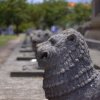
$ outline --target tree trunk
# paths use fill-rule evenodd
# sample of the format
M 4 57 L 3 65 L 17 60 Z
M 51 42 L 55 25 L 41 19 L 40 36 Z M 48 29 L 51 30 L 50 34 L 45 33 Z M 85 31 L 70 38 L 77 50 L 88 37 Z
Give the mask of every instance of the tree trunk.
M 19 35 L 19 24 L 16 24 L 16 35 Z

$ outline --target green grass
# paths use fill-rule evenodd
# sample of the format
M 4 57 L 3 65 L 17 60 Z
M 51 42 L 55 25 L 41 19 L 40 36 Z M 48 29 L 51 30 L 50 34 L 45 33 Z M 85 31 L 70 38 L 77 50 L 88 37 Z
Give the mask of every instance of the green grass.
M 15 35 L 1 35 L 0 38 L 0 47 L 6 45 L 8 42 L 9 41 L 17 38 L 17 36 Z

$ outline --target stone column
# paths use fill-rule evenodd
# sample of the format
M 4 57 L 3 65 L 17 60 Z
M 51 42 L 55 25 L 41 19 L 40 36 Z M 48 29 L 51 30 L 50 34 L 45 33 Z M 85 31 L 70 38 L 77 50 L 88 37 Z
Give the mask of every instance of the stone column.
M 96 16 L 100 13 L 100 0 L 94 0 L 92 1 L 93 11 L 93 15 Z
M 93 39 L 100 40 L 100 0 L 93 0 L 92 3 L 93 10 L 93 14 L 92 19 L 89 24 L 90 28 L 90 29 L 86 31 L 85 36 L 87 38 Z

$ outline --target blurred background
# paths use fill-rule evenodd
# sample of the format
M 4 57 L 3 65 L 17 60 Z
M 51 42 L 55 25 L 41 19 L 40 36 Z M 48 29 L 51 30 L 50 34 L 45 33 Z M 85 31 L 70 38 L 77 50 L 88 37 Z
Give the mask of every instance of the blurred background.
M 91 19 L 92 12 L 91 1 L 92 0 L 0 0 L 0 34 L 18 34 L 27 31 L 25 30 L 31 31 L 31 29 L 40 29 L 50 28 L 54 25 L 58 27 L 58 28 L 62 27 L 63 29 L 69 27 L 76 27 L 83 24 L 85 22 Z
M 89 48 L 90 55 L 93 62 L 95 68 L 100 71 L 100 0 L 0 0 L 0 100 L 46 100 L 44 92 L 42 86 L 44 70 L 40 68 L 40 66 L 38 63 L 36 55 L 37 53 L 37 47 L 38 43 L 41 43 L 47 40 L 53 35 L 55 34 L 62 33 L 64 29 L 73 28 L 78 31 L 83 35 L 84 35 L 86 41 Z M 84 52 L 83 55 L 84 57 Z

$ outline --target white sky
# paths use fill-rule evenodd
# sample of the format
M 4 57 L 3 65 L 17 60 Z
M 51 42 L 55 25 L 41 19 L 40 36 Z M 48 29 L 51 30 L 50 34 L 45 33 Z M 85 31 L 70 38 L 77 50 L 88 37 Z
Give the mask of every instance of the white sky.
M 75 2 L 88 2 L 92 0 L 68 0 L 66 1 Z M 39 3 L 44 1 L 42 0 L 28 0 L 31 4 L 31 2 L 34 3 Z
M 43 0 L 27 0 L 31 3 L 31 2 L 34 3 L 43 2 Z

